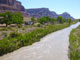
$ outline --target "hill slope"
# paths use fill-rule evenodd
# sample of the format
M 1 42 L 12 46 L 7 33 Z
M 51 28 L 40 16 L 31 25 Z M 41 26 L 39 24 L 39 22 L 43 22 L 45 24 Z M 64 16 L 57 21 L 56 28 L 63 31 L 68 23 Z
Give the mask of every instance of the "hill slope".
M 69 13 L 65 12 L 62 14 L 57 14 L 56 12 L 52 11 L 51 11 L 47 8 L 38 8 L 34 9 L 26 9 L 26 10 L 30 16 L 32 16 L 38 18 L 45 16 L 47 16 L 57 18 L 58 16 L 62 16 L 64 18 L 69 18 L 74 19 Z

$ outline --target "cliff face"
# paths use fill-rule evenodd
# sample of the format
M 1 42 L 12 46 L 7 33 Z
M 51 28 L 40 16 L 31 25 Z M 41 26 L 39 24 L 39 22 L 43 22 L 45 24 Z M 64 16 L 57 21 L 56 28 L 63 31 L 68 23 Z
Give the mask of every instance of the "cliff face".
M 58 16 L 62 16 L 62 17 L 67 19 L 68 18 L 74 19 L 70 14 L 66 12 L 61 14 L 57 14 L 56 12 L 52 11 L 51 11 L 47 8 L 39 8 L 37 9 L 26 9 L 26 10 L 30 16 L 32 16 L 38 18 L 45 16 L 47 16 L 57 18 Z
M 22 6 L 21 2 L 14 0 L 0 0 L 0 12 L 4 12 L 10 10 L 8 11 L 15 12 L 20 12 L 24 15 L 28 15 L 25 10 L 26 9 Z
M 0 4 L 6 4 L 11 6 L 12 5 L 13 6 L 15 4 L 16 0 L 0 0 Z

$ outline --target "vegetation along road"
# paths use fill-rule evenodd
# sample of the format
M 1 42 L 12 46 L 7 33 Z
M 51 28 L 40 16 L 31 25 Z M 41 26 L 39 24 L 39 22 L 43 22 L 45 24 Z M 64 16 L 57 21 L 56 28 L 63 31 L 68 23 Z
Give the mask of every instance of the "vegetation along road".
M 80 60 L 80 26 L 78 27 L 77 28 L 72 30 L 69 37 L 69 43 L 70 41 L 69 46 L 69 51 L 70 55 L 69 53 L 70 60 Z
M 68 55 L 69 40 L 69 35 L 72 29 L 77 28 L 80 24 L 79 22 L 75 24 L 70 26 L 70 27 L 64 29 L 50 34 L 41 39 L 41 41 L 33 44 L 33 45 L 27 47 L 23 47 L 13 52 L 8 54 L 1 57 L 0 56 L 0 60 L 69 60 Z

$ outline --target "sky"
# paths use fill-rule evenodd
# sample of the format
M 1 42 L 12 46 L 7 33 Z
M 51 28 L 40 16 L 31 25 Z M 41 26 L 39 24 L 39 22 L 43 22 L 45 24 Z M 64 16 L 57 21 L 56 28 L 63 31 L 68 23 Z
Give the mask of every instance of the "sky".
M 54 11 L 58 14 L 62 14 L 63 12 L 67 12 L 72 15 L 70 16 L 74 16 L 73 17 L 78 19 L 79 17 L 80 19 L 80 0 L 17 0 L 23 3 L 22 4 L 26 9 L 37 8 L 49 8 L 50 11 Z

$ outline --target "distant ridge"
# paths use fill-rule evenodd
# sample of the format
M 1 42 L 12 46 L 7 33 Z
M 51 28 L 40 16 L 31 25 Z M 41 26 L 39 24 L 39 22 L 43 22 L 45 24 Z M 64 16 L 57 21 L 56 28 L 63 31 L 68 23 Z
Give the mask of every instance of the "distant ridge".
M 69 13 L 65 12 L 61 14 L 57 14 L 56 12 L 52 11 L 51 11 L 47 8 L 35 8 L 31 9 L 26 9 L 26 10 L 31 17 L 33 16 L 34 17 L 39 18 L 45 16 L 47 16 L 57 18 L 58 16 L 62 16 L 62 17 L 67 19 L 68 18 L 74 19 Z

